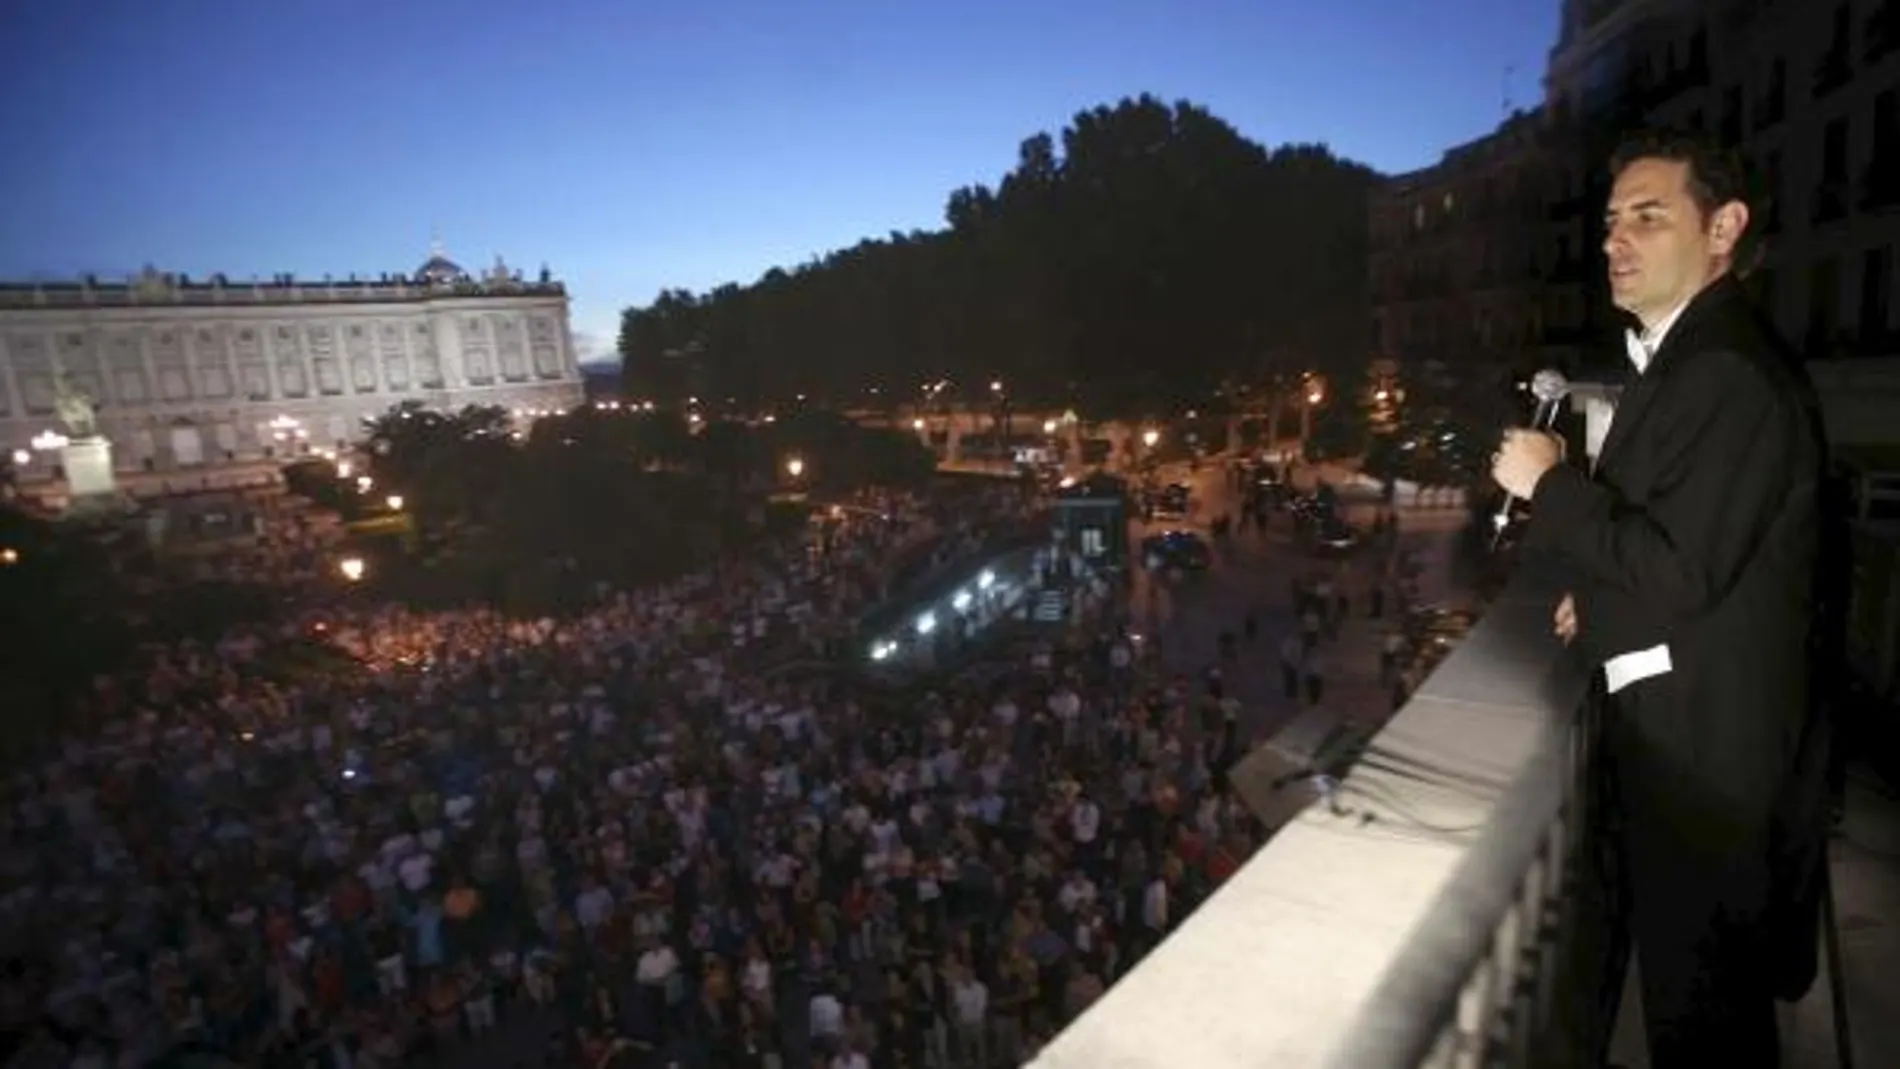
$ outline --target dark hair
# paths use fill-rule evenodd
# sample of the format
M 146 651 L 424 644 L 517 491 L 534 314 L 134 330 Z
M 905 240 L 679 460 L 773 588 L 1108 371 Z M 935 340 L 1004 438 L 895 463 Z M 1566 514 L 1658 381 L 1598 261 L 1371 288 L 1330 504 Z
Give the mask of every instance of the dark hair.
M 1738 201 L 1751 209 L 1751 221 L 1755 210 L 1766 207 L 1744 157 L 1707 134 L 1694 131 L 1650 127 L 1625 136 L 1610 157 L 1609 176 L 1612 182 L 1629 166 L 1639 160 L 1650 159 L 1686 164 L 1686 189 L 1705 221 L 1720 207 Z M 1759 263 L 1763 253 L 1755 225 L 1745 228 L 1734 251 L 1733 262 L 1737 275 L 1745 275 Z

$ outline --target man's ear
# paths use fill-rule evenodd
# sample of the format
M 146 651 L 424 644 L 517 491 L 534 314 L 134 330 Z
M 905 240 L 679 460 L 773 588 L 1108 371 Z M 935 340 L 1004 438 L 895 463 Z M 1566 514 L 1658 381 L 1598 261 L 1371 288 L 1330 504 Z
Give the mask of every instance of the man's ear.
M 1710 252 L 1717 256 L 1732 257 L 1750 221 L 1750 215 L 1746 204 L 1738 200 L 1732 200 L 1718 207 L 1711 215 L 1709 228 Z

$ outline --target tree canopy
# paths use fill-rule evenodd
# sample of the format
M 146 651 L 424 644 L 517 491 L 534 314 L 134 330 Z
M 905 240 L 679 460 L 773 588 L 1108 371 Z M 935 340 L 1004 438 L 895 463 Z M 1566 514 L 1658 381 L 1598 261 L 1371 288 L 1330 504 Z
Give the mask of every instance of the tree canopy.
M 558 601 L 600 579 L 619 585 L 675 574 L 770 533 L 768 498 L 794 493 L 846 494 L 862 486 L 914 484 L 934 472 L 934 458 L 914 434 L 859 426 L 839 417 L 813 411 L 758 423 L 716 420 L 692 428 L 678 412 L 583 409 L 538 420 L 524 437 L 515 432 L 505 410 L 472 406 L 449 414 L 401 404 L 368 423 L 364 442 L 374 490 L 361 495 L 329 465 L 300 474 L 292 489 L 322 503 L 343 496 L 346 519 L 386 512 L 385 495 L 398 494 L 437 587 L 480 593 L 513 605 L 550 596 Z
M 1020 145 L 1017 163 L 994 188 L 975 184 L 949 193 L 945 228 L 872 238 L 790 270 L 775 267 L 751 285 L 726 284 L 701 295 L 675 289 L 624 313 L 619 341 L 624 381 L 639 395 L 672 401 L 697 394 L 767 405 L 803 393 L 846 406 L 914 394 L 921 383 L 945 377 L 961 384 L 1006 377 L 1012 396 L 1036 403 L 1073 403 L 1103 414 L 1138 414 L 1203 397 L 1220 384 L 1309 368 L 1340 370 L 1362 367 L 1371 342 L 1365 204 L 1375 173 L 1313 144 L 1264 149 L 1201 107 L 1143 96 L 1079 113 L 1057 137 L 1038 132 Z

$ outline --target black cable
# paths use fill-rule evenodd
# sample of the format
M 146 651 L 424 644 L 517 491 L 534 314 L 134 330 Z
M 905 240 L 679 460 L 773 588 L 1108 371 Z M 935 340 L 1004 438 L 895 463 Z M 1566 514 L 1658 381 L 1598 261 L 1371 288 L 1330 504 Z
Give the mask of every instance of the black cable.
M 1415 827 L 1438 835 L 1453 836 L 1466 836 L 1482 830 L 1487 822 L 1455 827 L 1437 824 L 1421 817 L 1394 791 L 1381 785 L 1340 783 L 1335 790 L 1359 794 L 1377 804 L 1390 808 L 1396 816 Z M 1372 787 L 1380 786 L 1388 793 L 1383 796 Z M 1372 821 L 1379 819 L 1378 814 L 1368 814 Z

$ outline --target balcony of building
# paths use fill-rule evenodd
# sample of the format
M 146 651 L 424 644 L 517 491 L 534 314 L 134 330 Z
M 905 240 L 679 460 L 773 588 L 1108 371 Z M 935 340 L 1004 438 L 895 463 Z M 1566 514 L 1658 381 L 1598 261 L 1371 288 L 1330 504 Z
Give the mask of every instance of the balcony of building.
M 1863 211 L 1882 213 L 1900 209 L 1900 150 L 1889 149 L 1884 151 L 1878 150 L 1863 171 L 1860 187 L 1860 205 Z
M 1816 227 L 1844 220 L 1849 214 L 1853 198 L 1850 184 L 1844 177 L 1821 181 L 1814 189 L 1810 210 L 1810 223 Z
M 1602 875 L 1605 858 L 1597 782 L 1598 725 L 1587 702 L 1585 668 L 1550 635 L 1550 611 L 1563 585 L 1560 574 L 1529 561 L 1491 603 L 1477 627 L 1392 719 L 1340 766 L 1325 747 L 1297 737 L 1281 745 L 1283 774 L 1253 783 L 1254 798 L 1292 795 L 1276 834 L 1196 912 L 1038 1055 L 1034 1069 L 1398 1069 L 1416 1066 L 1644 1066 L 1634 972 Z M 1781 1007 L 1784 1065 L 1799 1069 L 1836 1065 L 1834 995 L 1841 991 L 1857 1065 L 1900 1065 L 1900 942 L 1893 903 L 1900 900 L 1900 806 L 1875 776 L 1856 768 L 1830 850 L 1835 945 L 1823 942 L 1819 979 L 1799 1004 Z
M 1853 78 L 1853 65 L 1848 40 L 1844 37 L 1837 37 L 1826 52 L 1816 60 L 1812 77 L 1812 95 L 1817 99 L 1827 96 L 1848 84 Z
M 1863 24 L 1863 59 L 1870 65 L 1879 63 L 1900 47 L 1900 0 L 1879 0 Z
M 1786 118 L 1787 98 L 1785 72 L 1778 60 L 1768 85 L 1754 97 L 1751 113 L 1752 132 L 1760 133 L 1772 128 Z

